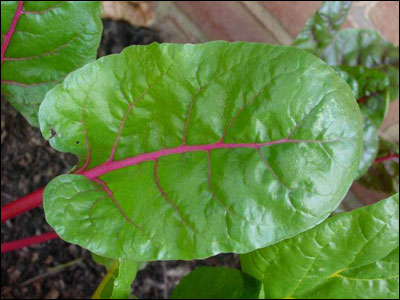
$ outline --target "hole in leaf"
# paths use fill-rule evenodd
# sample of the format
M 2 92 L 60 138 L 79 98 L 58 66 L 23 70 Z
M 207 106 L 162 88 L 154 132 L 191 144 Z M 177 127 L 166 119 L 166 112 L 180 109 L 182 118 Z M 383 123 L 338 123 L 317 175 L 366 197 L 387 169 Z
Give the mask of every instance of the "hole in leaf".
M 52 127 L 50 130 L 51 134 L 51 138 L 52 138 L 57 135 L 57 133 Z
M 74 142 L 78 145 L 80 142 L 81 141 L 78 141 Z

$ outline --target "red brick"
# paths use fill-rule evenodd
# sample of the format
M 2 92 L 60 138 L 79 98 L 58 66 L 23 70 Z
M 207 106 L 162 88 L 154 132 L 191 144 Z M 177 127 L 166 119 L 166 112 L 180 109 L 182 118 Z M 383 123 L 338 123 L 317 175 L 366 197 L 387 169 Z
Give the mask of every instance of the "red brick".
M 379 30 L 386 39 L 399 46 L 399 1 L 379 1 L 371 10 L 369 14 L 369 18 L 373 23 L 375 27 Z
M 294 39 L 297 36 L 307 21 L 315 12 L 319 8 L 323 1 L 262 1 L 263 5 L 273 14 L 286 29 L 291 35 Z M 350 24 L 346 21 L 342 28 L 348 28 Z
M 319 7 L 322 3 L 322 1 L 262 1 L 263 5 L 273 14 L 288 31 L 295 38 L 306 22 L 313 14 Z
M 276 44 L 278 43 L 274 36 L 255 19 L 239 1 L 175 1 L 176 5 L 189 17 L 210 40 L 222 40 L 235 41 L 239 40 L 243 41 L 264 42 Z
M 384 131 L 395 124 L 398 124 L 399 122 L 399 100 L 392 102 L 389 107 L 387 116 L 384 121 L 381 127 L 381 130 Z

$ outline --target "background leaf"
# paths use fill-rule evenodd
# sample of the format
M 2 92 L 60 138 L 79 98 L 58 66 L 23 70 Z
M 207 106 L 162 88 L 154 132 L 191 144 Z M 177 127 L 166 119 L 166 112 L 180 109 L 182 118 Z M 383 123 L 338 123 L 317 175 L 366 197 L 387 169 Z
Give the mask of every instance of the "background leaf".
M 128 47 L 120 54 L 103 58 L 71 74 L 47 94 L 39 112 L 42 133 L 56 150 L 77 154 L 81 160 L 79 175 L 71 174 L 59 176 L 46 187 L 44 199 L 47 220 L 63 239 L 76 243 L 100 255 L 115 258 L 127 258 L 137 260 L 198 259 L 224 252 L 244 253 L 284 239 L 314 226 L 327 217 L 338 205 L 350 187 L 360 160 L 362 134 L 360 113 L 351 91 L 343 80 L 328 66 L 310 54 L 295 48 L 251 43 L 212 42 L 198 45 L 158 44 Z
M 334 216 L 314 228 L 295 237 L 254 252 L 241 256 L 242 270 L 260 280 L 264 283 L 265 294 L 266 298 L 299 298 L 350 299 L 373 298 L 384 299 L 389 298 L 398 299 L 399 295 L 399 195 L 397 194 L 376 204 L 358 209 L 349 213 L 345 213 Z
M 101 11 L 100 1 L 19 1 L 23 3 L 22 12 L 3 58 L 2 53 L 1 80 L 1 92 L 6 98 L 28 121 L 31 125 L 38 126 L 38 114 L 39 106 L 47 91 L 63 80 L 66 75 L 72 71 L 95 59 L 102 32 Z M 17 9 L 18 1 L 1 1 L 1 39 L 3 52 L 5 34 L 9 31 L 11 23 Z
M 331 42 L 345 21 L 351 5 L 351 1 L 325 1 L 313 16 L 308 21 L 292 45 L 310 52 L 318 56 L 322 55 L 322 52 Z
M 171 299 L 259 299 L 262 287 L 261 282 L 245 274 L 238 270 L 224 267 L 199 267 L 182 278 L 180 282 L 171 295 Z
M 352 89 L 355 96 L 360 107 L 363 119 L 363 141 L 363 154 L 356 177 L 357 179 L 364 175 L 372 165 L 378 153 L 379 143 L 378 131 L 387 114 L 389 106 L 389 80 L 388 75 L 381 70 L 377 69 L 371 69 L 361 66 L 339 66 L 335 68 L 338 72 L 346 81 Z
M 397 155 L 397 158 L 389 159 L 382 162 L 376 162 L 362 178 L 358 181 L 365 186 L 379 191 L 385 192 L 390 194 L 399 192 L 399 159 Z M 379 158 L 387 157 L 387 156 L 395 154 L 399 155 L 399 146 L 384 140 L 380 138 L 379 147 L 379 152 L 377 156 Z
M 390 89 L 390 100 L 397 100 L 399 93 L 399 48 L 386 41 L 376 32 L 372 30 L 348 28 L 339 32 L 332 41 L 330 45 L 325 49 L 321 57 L 325 61 L 330 65 L 339 66 L 362 66 L 367 68 L 378 69 L 388 74 Z

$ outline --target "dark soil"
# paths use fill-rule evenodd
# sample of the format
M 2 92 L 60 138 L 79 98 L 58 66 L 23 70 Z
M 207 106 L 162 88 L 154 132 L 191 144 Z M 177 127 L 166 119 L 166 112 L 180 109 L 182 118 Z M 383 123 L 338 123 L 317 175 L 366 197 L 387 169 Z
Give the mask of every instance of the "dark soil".
M 43 298 L 47 299 L 58 298 L 90 298 L 104 275 L 105 269 L 93 262 L 88 251 L 58 239 L 49 242 L 1 255 L 1 299 L 8 299 L 17 298 L 22 299 Z M 24 119 L 11 105 L 2 99 L 1 104 L 1 206 L 43 186 L 59 174 L 65 173 L 73 167 L 76 162 L 75 156 L 55 152 L 41 136 L 39 129 L 31 127 Z M 234 267 L 240 267 L 237 255 L 225 254 L 202 261 L 185 262 L 181 261 L 155 262 L 149 263 L 145 269 L 139 272 L 133 288 L 136 295 L 140 298 L 149 299 L 166 298 L 182 276 L 198 265 L 222 265 Z M 104 21 L 104 30 L 102 43 L 99 52 L 99 56 L 119 52 L 125 47 L 132 44 L 146 44 L 156 41 L 160 42 L 161 38 L 154 30 L 147 28 L 135 28 L 125 23 L 112 21 Z M 43 208 L 36 208 L 1 225 L 1 243 L 42 233 L 51 230 L 44 218 Z

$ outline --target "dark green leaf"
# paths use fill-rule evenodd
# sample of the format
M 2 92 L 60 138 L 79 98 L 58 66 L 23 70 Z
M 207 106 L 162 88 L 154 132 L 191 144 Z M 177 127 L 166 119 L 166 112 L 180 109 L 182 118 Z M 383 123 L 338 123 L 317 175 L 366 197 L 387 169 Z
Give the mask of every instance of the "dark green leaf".
M 295 48 L 251 43 L 212 42 L 198 45 L 159 44 L 129 47 L 120 54 L 103 58 L 71 74 L 47 94 L 39 112 L 42 133 L 56 150 L 74 153 L 81 159 L 79 175 L 73 174 L 59 176 L 48 185 L 44 193 L 44 204 L 47 220 L 64 240 L 81 245 L 100 255 L 116 258 L 130 258 L 138 261 L 203 258 L 223 252 L 245 253 L 289 237 L 312 227 L 326 218 L 338 205 L 350 187 L 359 164 L 362 150 L 362 128 L 360 112 L 349 87 L 331 68 L 311 54 Z
M 349 28 L 341 31 L 336 35 L 332 42 L 324 51 L 322 57 L 328 64 L 337 66 L 341 65 L 350 66 L 362 66 L 368 68 L 380 69 L 388 75 L 390 87 L 390 99 L 394 100 L 398 98 L 399 80 L 399 48 L 390 43 L 385 41 L 378 33 L 372 30 L 361 29 L 363 30 Z
M 384 192 L 391 194 L 394 193 L 399 192 L 399 146 L 391 143 L 387 141 L 381 139 L 379 143 L 379 152 L 377 156 L 379 160 L 375 162 L 369 170 L 359 181 L 360 183 L 369 188 Z M 398 154 L 396 159 L 395 154 Z
M 95 59 L 101 36 L 102 27 L 100 1 L 22 1 L 22 12 L 17 21 L 14 34 L 10 34 L 10 41 L 7 48 L 5 38 L 17 11 L 18 1 L 1 1 L 1 39 L 2 43 L 1 92 L 17 110 L 21 112 L 31 125 L 38 126 L 38 114 L 39 106 L 48 90 L 63 80 L 68 73 Z
M 325 1 L 318 10 L 308 21 L 296 39 L 293 43 L 293 46 L 306 50 L 318 56 L 322 55 L 322 52 L 331 42 L 345 21 L 351 5 L 351 1 Z
M 171 299 L 258 299 L 260 295 L 262 286 L 261 282 L 243 273 L 239 270 L 221 267 L 199 267 L 183 278 L 171 295 Z
M 344 78 L 348 84 L 352 87 L 355 96 L 358 101 L 366 97 L 379 93 L 385 93 L 389 87 L 389 79 L 386 73 L 379 69 L 372 69 L 361 66 L 338 66 L 338 68 L 346 74 Z
M 359 178 L 367 172 L 377 155 L 379 146 L 378 129 L 381 125 L 387 113 L 389 105 L 389 81 L 387 75 L 379 69 L 370 69 L 360 66 L 340 66 L 336 68 L 339 73 L 346 81 L 352 89 L 355 96 L 359 104 L 363 118 L 364 143 L 363 154 L 358 172 L 356 178 Z
M 279 299 L 285 298 L 346 299 L 374 299 L 399 298 L 399 198 L 398 194 L 376 204 L 358 209 L 350 213 L 339 214 L 330 218 L 313 229 L 281 242 L 260 250 L 241 256 L 242 267 L 244 271 L 263 282 L 266 298 Z

